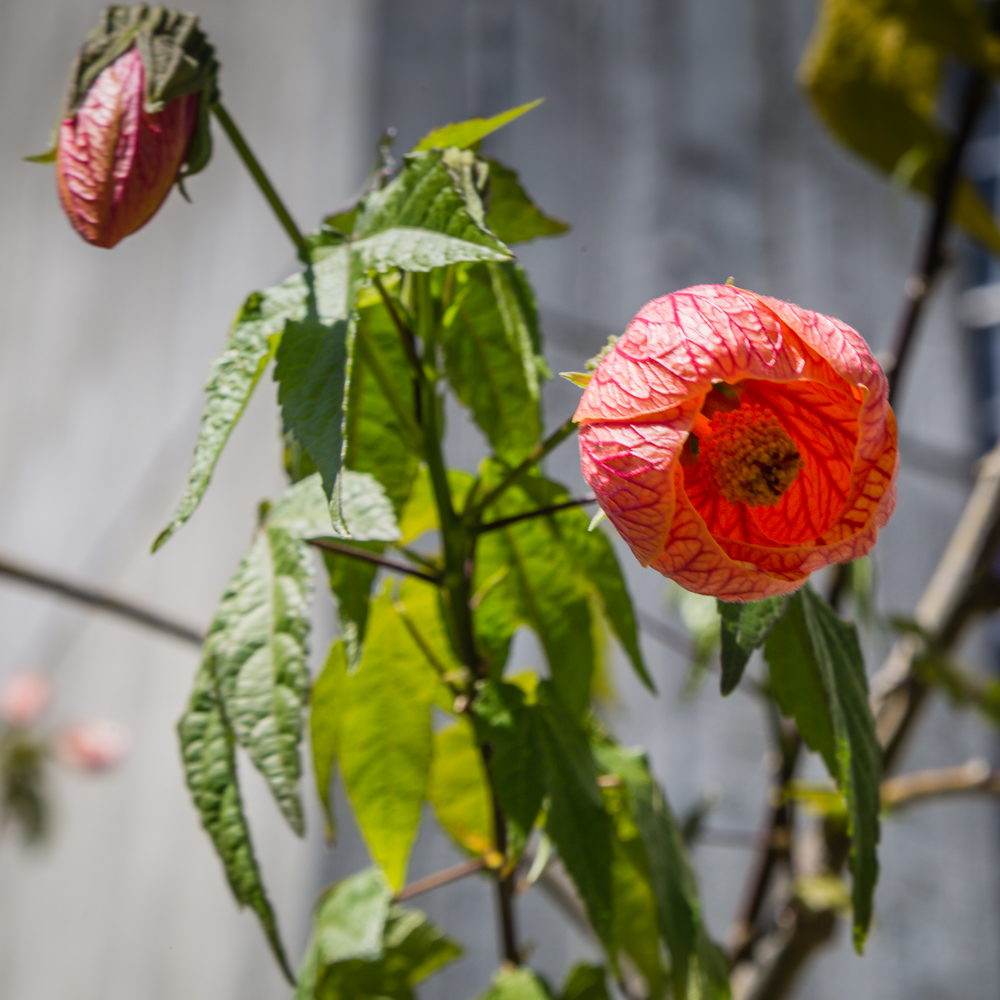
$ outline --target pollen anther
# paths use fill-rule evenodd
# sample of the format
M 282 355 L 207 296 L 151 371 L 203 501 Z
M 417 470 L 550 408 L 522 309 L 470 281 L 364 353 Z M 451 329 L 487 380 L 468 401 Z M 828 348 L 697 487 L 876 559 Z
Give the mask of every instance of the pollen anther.
M 770 410 L 757 404 L 747 404 L 733 411 L 715 413 L 710 422 L 711 434 L 700 437 L 698 459 L 710 474 L 719 492 L 732 503 L 742 503 L 751 507 L 776 505 L 796 479 L 803 464 L 796 443 Z

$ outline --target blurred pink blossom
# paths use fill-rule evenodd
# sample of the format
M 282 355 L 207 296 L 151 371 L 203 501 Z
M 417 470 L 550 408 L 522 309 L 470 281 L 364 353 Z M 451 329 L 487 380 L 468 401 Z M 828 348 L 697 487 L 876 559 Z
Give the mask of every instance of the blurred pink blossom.
M 119 764 L 126 756 L 130 748 L 130 741 L 127 731 L 119 724 L 106 720 L 90 720 L 69 724 L 60 733 L 56 743 L 56 755 L 65 763 L 85 771 L 96 772 L 111 768 Z
M 43 675 L 28 671 L 19 671 L 5 679 L 0 690 L 0 717 L 9 724 L 19 726 L 27 726 L 34 722 L 44 710 L 48 703 L 50 694 L 50 684 Z

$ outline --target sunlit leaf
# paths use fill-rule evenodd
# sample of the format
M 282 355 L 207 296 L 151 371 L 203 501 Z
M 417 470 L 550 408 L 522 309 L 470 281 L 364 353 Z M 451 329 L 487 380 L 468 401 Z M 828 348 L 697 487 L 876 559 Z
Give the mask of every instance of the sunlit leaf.
M 489 765 L 493 786 L 507 821 L 509 848 L 515 858 L 519 855 L 529 836 L 540 811 L 545 793 L 544 777 L 539 766 L 541 751 L 535 717 L 526 704 L 525 692 L 515 684 L 503 682 L 491 682 L 484 685 L 473 706 L 479 741 L 490 745 L 492 751 Z
M 366 199 L 355 225 L 355 249 L 363 255 L 368 268 L 402 267 L 407 270 L 425 270 L 462 260 L 503 260 L 511 258 L 510 251 L 488 231 L 477 223 L 466 202 L 465 192 L 459 191 L 453 174 L 439 150 L 409 154 L 400 173 L 382 189 L 371 193 Z
M 457 273 L 455 297 L 445 314 L 441 330 L 446 369 L 451 386 L 460 400 L 469 408 L 499 457 L 510 464 L 515 464 L 527 455 L 541 437 L 542 426 L 539 399 L 539 376 L 534 349 L 518 299 L 512 292 L 508 272 L 495 263 L 462 267 Z
M 839 619 L 827 603 L 806 586 L 793 597 L 778 640 L 766 650 L 773 674 L 777 662 L 779 675 L 787 678 L 793 670 L 818 675 L 821 691 L 795 687 L 798 707 L 807 696 L 811 703 L 807 717 L 800 706 L 796 721 L 805 721 L 810 728 L 803 737 L 819 746 L 831 738 L 812 729 L 825 707 L 828 730 L 832 736 L 832 756 L 828 747 L 824 755 L 847 805 L 849 826 L 852 842 L 850 863 L 854 878 L 853 897 L 855 946 L 861 951 L 871 918 L 873 894 L 878 875 L 877 846 L 879 838 L 881 755 L 868 698 L 867 682 L 855 626 Z
M 267 521 L 269 525 L 282 528 L 294 537 L 306 540 L 320 538 L 340 537 L 358 541 L 397 541 L 400 533 L 393 507 L 381 483 L 372 474 L 344 470 L 341 476 L 341 509 L 343 525 L 339 529 L 332 524 L 329 505 L 323 492 L 320 474 L 316 473 L 290 486 L 282 497 L 268 512 Z
M 321 900 L 316 913 L 313 932 L 300 972 L 296 1000 L 416 1000 L 412 988 L 432 973 L 461 954 L 460 947 L 448 939 L 420 912 L 392 904 L 390 891 L 381 874 L 373 870 L 366 870 L 344 880 L 330 889 Z
M 598 772 L 586 735 L 564 710 L 548 682 L 539 686 L 539 701 L 535 711 L 549 801 L 546 829 L 584 902 L 593 927 L 602 941 L 609 944 L 612 940 L 611 820 L 605 809 L 597 780 Z
M 584 963 L 580 963 L 569 972 L 559 1000 L 609 1000 L 609 996 L 606 983 L 606 971 L 603 967 Z
M 206 638 L 204 657 L 210 664 L 225 713 L 237 740 L 266 780 L 283 814 L 296 832 L 302 835 L 304 823 L 298 788 L 301 766 L 299 749 L 302 733 L 302 716 L 309 689 L 309 677 L 305 662 L 308 629 L 307 605 L 311 590 L 311 572 L 303 544 L 279 527 L 265 526 L 258 534 L 225 591 Z
M 327 840 L 333 840 L 335 833 L 335 822 L 331 797 L 331 785 L 339 738 L 340 724 L 343 708 L 343 698 L 347 677 L 347 654 L 343 641 L 336 641 L 332 645 L 324 667 L 313 684 L 310 702 L 310 735 L 314 773 L 318 795 L 324 812 Z
M 926 14 L 935 4 L 913 0 L 876 4 L 863 0 L 825 0 L 799 73 L 817 110 L 840 140 L 887 175 L 894 177 L 925 196 L 933 196 L 937 173 L 946 156 L 949 139 L 936 122 L 935 115 L 948 39 L 943 34 L 928 42 L 929 35 L 941 31 L 941 19 L 952 21 L 958 8 L 955 0 L 935 5 L 952 9 L 951 13 Z M 996 253 L 1000 253 L 1000 234 L 990 209 L 970 183 L 962 179 L 957 190 L 952 216 L 969 234 Z M 921 10 L 918 31 L 899 18 L 887 14 Z
M 504 968 L 499 971 L 489 989 L 478 1000 L 552 1000 L 551 994 L 541 979 L 529 968 L 523 966 L 516 968 Z
M 274 354 L 287 320 L 303 317 L 305 313 L 306 290 L 300 276 L 296 275 L 279 287 L 249 295 L 234 322 L 223 351 L 213 363 L 206 388 L 206 403 L 186 491 L 169 524 L 158 536 L 152 549 L 156 551 L 193 513 L 206 489 L 219 457 L 233 429 L 239 421 L 260 378 Z
M 462 848 L 476 855 L 485 855 L 494 848 L 495 839 L 493 817 L 488 781 L 481 754 L 471 726 L 467 719 L 462 718 L 455 724 L 434 734 L 433 753 L 427 796 L 442 826 Z
M 432 756 L 431 706 L 437 682 L 436 674 L 396 608 L 388 584 L 372 605 L 368 634 L 358 667 L 345 684 L 343 713 L 341 717 L 339 757 L 345 785 L 373 859 L 380 865 L 394 890 L 403 885 L 409 852 L 420 820 L 421 805 L 425 797 Z M 400 600 L 405 604 L 413 586 L 432 589 L 415 581 L 406 581 Z
M 545 99 L 536 100 L 511 109 L 490 118 L 475 118 L 463 122 L 446 125 L 429 133 L 414 148 L 414 152 L 447 147 L 466 148 L 473 145 L 489 134 L 501 128 L 539 105 Z
M 238 782 L 234 749 L 234 737 L 220 706 L 210 665 L 204 662 L 199 670 L 187 708 L 178 725 L 186 780 L 202 822 L 223 864 L 230 886 L 239 905 L 251 907 L 259 918 L 270 945 L 283 971 L 290 981 L 294 981 L 280 938 L 274 913 L 263 886 L 243 808 Z
M 699 930 L 699 906 L 695 884 L 676 822 L 662 793 L 649 771 L 645 756 L 640 751 L 609 745 L 598 745 L 596 752 L 602 767 L 621 779 L 628 794 L 632 814 L 642 843 L 661 934 L 670 952 L 673 978 L 677 995 L 684 997 Z
M 772 628 L 785 612 L 789 600 L 787 596 L 779 596 L 756 601 L 741 603 L 717 602 L 721 623 L 721 694 L 728 695 L 738 685 L 751 654 L 764 643 Z
M 488 160 L 490 177 L 490 193 L 489 210 L 486 217 L 487 227 L 505 243 L 526 242 L 539 237 L 559 235 L 568 231 L 570 227 L 566 223 L 547 215 L 534 202 L 522 186 L 517 172 L 492 159 Z

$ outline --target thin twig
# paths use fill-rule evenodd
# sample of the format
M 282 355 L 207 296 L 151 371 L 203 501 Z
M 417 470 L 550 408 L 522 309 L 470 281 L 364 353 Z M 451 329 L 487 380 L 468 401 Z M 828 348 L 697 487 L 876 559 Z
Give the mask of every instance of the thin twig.
M 889 400 L 895 402 L 899 394 L 902 377 L 926 301 L 944 262 L 943 248 L 949 227 L 952 208 L 961 177 L 960 170 L 962 158 L 988 94 L 986 78 L 978 72 L 970 72 L 965 88 L 958 124 L 947 155 L 937 175 L 933 209 L 915 270 L 906 283 L 900 320 L 886 365 L 889 382 Z
M 86 584 L 77 584 L 60 577 L 16 563 L 6 558 L 0 558 L 0 575 L 110 613 L 199 646 L 204 643 L 204 635 L 195 629 L 173 621 L 155 612 Z
M 526 472 L 533 467 L 574 432 L 577 426 L 571 417 L 558 427 L 537 445 L 525 459 L 506 474 L 497 485 L 487 492 L 485 496 L 476 503 L 471 513 L 471 521 L 477 522 L 484 511 L 493 503 Z
M 305 247 L 304 237 L 254 154 L 234 121 L 220 102 L 216 102 L 211 106 L 211 110 L 228 136 L 234 147 L 289 237 L 301 253 Z
M 383 557 L 375 554 L 343 543 L 325 539 L 311 539 L 308 543 L 322 550 L 371 563 L 392 571 L 410 575 L 437 585 L 441 582 L 439 577 L 433 576 L 405 563 Z
M 545 516 L 567 509 L 597 502 L 595 497 L 580 497 L 556 504 L 550 505 L 526 512 L 482 524 L 477 529 L 479 534 L 503 528 L 527 520 Z
M 416 880 L 403 888 L 393 899 L 397 902 L 402 902 L 449 884 L 481 871 L 486 867 L 486 860 L 479 858 L 463 862 L 421 879 Z
M 1000 769 L 994 769 L 983 759 L 977 757 L 960 766 L 925 770 L 887 779 L 881 783 L 881 800 L 884 808 L 895 809 L 927 799 L 973 792 L 986 792 L 1000 795 Z
M 636 616 L 641 630 L 659 643 L 687 657 L 692 656 L 692 643 L 690 637 L 682 631 L 671 626 L 657 617 L 640 609 L 636 609 Z

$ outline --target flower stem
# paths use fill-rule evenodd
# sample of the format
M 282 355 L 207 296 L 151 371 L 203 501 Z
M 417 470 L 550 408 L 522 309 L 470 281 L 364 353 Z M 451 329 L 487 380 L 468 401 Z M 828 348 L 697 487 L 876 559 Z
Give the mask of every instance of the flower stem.
M 438 578 L 399 561 L 389 559 L 344 543 L 337 542 L 329 539 L 309 539 L 308 544 L 325 551 L 370 563 L 392 571 L 415 577 L 436 585 L 440 582 Z
M 500 482 L 475 504 L 469 519 L 474 523 L 478 522 L 483 512 L 526 472 L 534 466 L 573 433 L 577 426 L 571 417 L 558 427 L 537 445 L 525 459 L 506 474 Z
M 595 497 L 579 497 L 533 510 L 479 525 L 477 530 L 479 534 L 503 528 L 519 522 L 552 514 L 567 509 L 581 506 L 597 502 Z
M 305 249 L 305 241 L 299 229 L 234 121 L 220 102 L 215 102 L 211 109 L 287 234 L 300 253 Z

